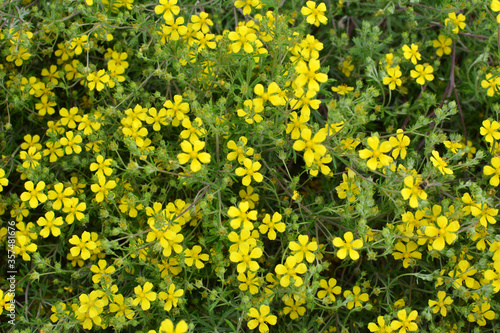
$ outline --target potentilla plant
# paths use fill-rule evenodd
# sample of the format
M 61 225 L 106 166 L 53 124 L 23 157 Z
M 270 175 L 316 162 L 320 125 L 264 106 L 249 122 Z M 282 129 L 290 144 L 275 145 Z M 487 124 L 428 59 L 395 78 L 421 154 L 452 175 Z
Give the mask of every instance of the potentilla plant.
M 498 37 L 500 1 L 420 1 L 281 1 L 269 0 L 225 1 L 58 0 L 44 3 L 19 0 L 0 3 L 0 75 L 2 110 L 0 121 L 0 239 L 2 260 L 9 268 L 0 281 L 0 327 L 7 332 L 82 332 L 95 331 L 140 332 L 495 332 L 500 307 L 497 294 L 500 290 L 500 235 L 497 223 L 499 210 L 500 148 Z

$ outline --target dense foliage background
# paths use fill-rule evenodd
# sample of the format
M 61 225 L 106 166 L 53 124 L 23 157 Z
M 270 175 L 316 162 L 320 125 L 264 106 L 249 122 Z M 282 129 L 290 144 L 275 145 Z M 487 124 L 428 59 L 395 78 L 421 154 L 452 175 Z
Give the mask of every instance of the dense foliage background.
M 0 1 L 0 150 L 0 221 L 1 262 L 6 272 L 0 283 L 1 330 L 16 332 L 250 332 L 496 332 L 500 285 L 500 234 L 497 224 L 500 175 L 499 71 L 500 51 L 500 0 L 390 1 L 213 0 L 209 1 L 73 0 L 37 1 Z

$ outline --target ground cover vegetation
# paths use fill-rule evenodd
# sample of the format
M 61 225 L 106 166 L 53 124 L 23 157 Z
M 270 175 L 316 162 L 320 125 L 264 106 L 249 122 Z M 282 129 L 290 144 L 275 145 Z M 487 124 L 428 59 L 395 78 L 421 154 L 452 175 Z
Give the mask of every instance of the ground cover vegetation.
M 1 277 L 0 315 L 5 318 L 15 304 L 15 326 L 2 319 L 1 331 L 24 332 L 368 332 L 498 332 L 500 277 L 500 233 L 497 225 L 500 175 L 500 66 L 500 0 L 444 1 L 370 0 L 366 1 L 188 0 L 70 0 L 36 1 L 0 1 L 0 158 L 0 261 L 5 268 L 9 249 L 15 253 L 17 274 L 15 299 L 8 291 L 10 282 Z M 10 220 L 15 228 L 15 245 L 8 242 Z

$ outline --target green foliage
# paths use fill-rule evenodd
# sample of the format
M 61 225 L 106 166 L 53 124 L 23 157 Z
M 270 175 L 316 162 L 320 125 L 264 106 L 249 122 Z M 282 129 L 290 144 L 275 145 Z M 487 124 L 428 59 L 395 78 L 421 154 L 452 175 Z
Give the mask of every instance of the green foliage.
M 1 278 L 0 309 L 2 331 L 81 332 L 88 331 L 147 332 L 389 332 L 495 332 L 499 306 L 497 294 L 500 290 L 500 235 L 497 223 L 500 178 L 499 68 L 499 1 L 327 1 L 227 1 L 59 0 L 51 1 L 0 1 L 0 150 L 0 222 L 1 263 L 15 274 L 15 293 L 7 276 Z

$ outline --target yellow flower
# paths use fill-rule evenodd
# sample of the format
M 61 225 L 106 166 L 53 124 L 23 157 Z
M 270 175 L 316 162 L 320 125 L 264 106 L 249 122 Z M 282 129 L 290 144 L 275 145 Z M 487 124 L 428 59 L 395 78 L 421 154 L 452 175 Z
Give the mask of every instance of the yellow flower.
M 354 69 L 356 67 L 352 64 L 352 60 L 351 57 L 347 57 L 342 63 L 338 65 L 338 67 L 346 77 L 350 77 L 351 73 Z
M 486 301 L 482 301 L 475 304 L 472 310 L 473 313 L 469 313 L 467 317 L 470 323 L 471 322 L 477 322 L 477 324 L 481 326 L 485 326 L 487 322 L 486 323 L 486 319 L 490 320 L 491 321 L 495 319 L 495 312 L 491 309 L 491 305 L 490 303 Z
M 465 148 L 465 147 L 464 143 L 457 141 L 450 141 L 448 140 L 443 142 L 446 148 L 450 149 L 453 153 L 457 153 L 459 149 L 461 149 Z
M 448 26 L 451 22 L 454 26 L 453 30 L 453 33 L 458 34 L 458 33 L 460 29 L 464 29 L 466 27 L 466 23 L 464 22 L 466 18 L 463 14 L 459 13 L 458 16 L 454 13 L 453 12 L 448 14 L 448 18 L 446 19 L 445 20 L 445 25 Z
M 289 243 L 289 249 L 295 252 L 294 255 L 298 263 L 302 262 L 304 258 L 310 263 L 314 262 L 315 257 L 314 253 L 318 248 L 317 242 L 313 241 L 309 242 L 309 236 L 305 235 L 298 235 L 298 243 L 293 241 Z
M 112 159 L 104 159 L 103 155 L 99 155 L 95 158 L 97 163 L 91 163 L 90 167 L 90 171 L 94 172 L 95 170 L 95 174 L 99 177 L 105 176 L 109 176 L 111 175 L 113 170 L 109 166 L 111 165 Z
M 380 143 L 379 138 L 375 136 L 373 136 L 367 139 L 367 144 L 372 149 L 364 149 L 358 152 L 361 159 L 368 159 L 367 165 L 371 170 L 375 170 L 382 166 L 388 166 L 394 160 L 389 156 L 384 154 L 392 150 L 391 144 L 387 141 Z
M 82 150 L 81 146 L 78 144 L 82 142 L 82 138 L 79 134 L 75 136 L 73 131 L 69 131 L 65 133 L 66 137 L 62 137 L 59 141 L 62 146 L 65 146 L 65 152 L 68 156 L 74 152 L 76 153 L 74 154 L 79 154 Z
M 35 107 L 39 112 L 37 113 L 41 116 L 43 116 L 47 114 L 51 115 L 55 113 L 55 109 L 53 107 L 57 105 L 57 103 L 49 100 L 49 96 L 45 95 L 42 95 L 40 103 L 35 103 Z
M 31 257 L 28 252 L 35 252 L 37 249 L 37 245 L 33 243 L 31 243 L 31 241 L 28 236 L 22 235 L 18 235 L 20 236 L 16 236 L 18 245 L 14 246 L 13 251 L 16 255 L 21 255 L 24 261 L 30 261 Z
M 86 203 L 84 202 L 79 202 L 78 198 L 72 197 L 74 198 L 70 198 L 71 202 L 68 206 L 65 205 L 62 211 L 68 214 L 65 219 L 65 220 L 68 224 L 72 224 L 73 223 L 75 218 L 79 221 L 81 221 L 84 217 L 85 215 L 81 212 L 85 211 L 86 207 Z
M 480 224 L 486 228 L 488 223 L 492 224 L 496 224 L 496 219 L 494 218 L 498 213 L 498 209 L 492 208 L 490 207 L 485 203 L 481 204 L 478 204 L 474 206 L 471 207 L 471 214 L 475 217 L 480 216 Z
M 110 78 L 108 74 L 106 74 L 104 69 L 102 69 L 97 72 L 93 72 L 87 75 L 88 86 L 91 91 L 95 89 L 98 91 L 100 91 L 105 87 L 104 83 L 108 83 L 108 82 Z
M 281 94 L 281 89 L 276 82 L 271 82 L 268 87 L 267 92 L 265 90 L 263 85 L 259 83 L 254 88 L 254 93 L 259 97 L 253 100 L 254 105 L 258 105 L 263 106 L 265 102 L 269 101 L 275 106 L 281 105 L 285 105 L 285 100 L 281 97 L 280 92 Z
M 73 235 L 69 242 L 71 244 L 75 247 L 70 248 L 70 252 L 73 257 L 80 255 L 83 260 L 89 259 L 91 255 L 90 250 L 96 249 L 96 243 L 91 240 L 91 235 L 88 231 L 84 231 L 81 238 L 75 235 Z
M 194 264 L 198 270 L 202 268 L 206 265 L 201 261 L 208 261 L 209 259 L 209 255 L 207 254 L 201 253 L 202 249 L 200 245 L 195 245 L 191 249 L 187 249 L 184 251 L 185 255 L 185 264 L 190 267 Z
M 304 128 L 301 132 L 301 136 L 303 140 L 296 140 L 293 145 L 293 149 L 297 151 L 301 151 L 305 150 L 304 155 L 304 160 L 309 168 L 313 164 L 315 157 L 315 153 L 322 157 L 327 153 L 326 147 L 321 143 L 325 141 L 326 137 L 325 131 L 318 131 L 312 138 L 312 131 L 308 128 Z
M 60 235 L 61 232 L 58 226 L 60 226 L 64 223 L 62 217 L 59 217 L 55 218 L 55 215 L 53 211 L 48 211 L 50 212 L 46 212 L 44 217 L 40 217 L 37 221 L 37 225 L 44 227 L 40 232 L 40 235 L 45 238 L 47 238 L 52 232 L 52 235 L 56 237 Z
M 258 293 L 259 289 L 259 277 L 256 276 L 256 273 L 253 273 L 249 271 L 246 275 L 244 273 L 240 273 L 237 277 L 238 281 L 242 282 L 239 286 L 239 290 L 245 291 L 249 290 L 249 292 L 253 295 Z
M 156 300 L 157 296 L 156 292 L 151 291 L 154 285 L 150 282 L 146 282 L 143 287 L 139 285 L 134 288 L 134 292 L 137 296 L 132 302 L 133 305 L 141 305 L 141 309 L 144 311 L 148 310 L 150 307 L 150 302 Z
M 160 327 L 158 331 L 158 333 L 183 333 L 187 332 L 189 328 L 187 323 L 183 320 L 181 320 L 174 328 L 174 326 L 173 322 L 169 319 L 164 319 L 166 320 L 163 320 Z
M 89 46 L 87 42 L 88 40 L 88 36 L 86 35 L 81 35 L 83 36 L 73 38 L 73 39 L 71 42 L 71 49 L 76 53 L 74 54 L 79 55 L 82 53 L 84 47 L 86 50 Z M 94 0 L 90 0 L 92 1 Z
M 258 227 L 261 234 L 268 234 L 268 238 L 271 240 L 275 240 L 276 238 L 276 231 L 282 233 L 285 231 L 286 227 L 285 223 L 281 222 L 280 222 L 282 218 L 282 215 L 276 212 L 275 212 L 272 217 L 268 214 L 266 214 L 263 220 L 261 225 Z
M 451 47 L 449 46 L 453 43 L 451 38 L 447 38 L 443 35 L 439 35 L 437 40 L 433 40 L 433 48 L 437 48 L 436 53 L 439 57 L 443 57 L 443 54 L 449 55 L 452 51 Z
M 261 8 L 261 1 L 259 0 L 237 0 L 234 4 L 235 7 L 238 8 L 243 8 L 243 13 L 244 15 L 248 15 L 251 13 L 252 7 L 257 8 Z
M 287 295 L 286 294 L 283 298 L 284 304 L 285 302 L 286 307 L 284 307 L 283 312 L 285 315 L 289 313 L 290 319 L 294 320 L 298 318 L 299 316 L 303 316 L 306 312 L 306 308 L 302 306 L 306 302 L 302 299 L 300 299 L 300 295 L 295 294 L 291 297 Z
M 354 90 L 354 87 L 347 86 L 346 84 L 342 84 L 336 87 L 332 86 L 331 89 L 332 91 L 337 93 L 340 95 L 344 95 Z
M 303 130 L 307 128 L 307 122 L 309 121 L 310 117 L 310 113 L 308 112 L 301 112 L 300 118 L 295 111 L 290 113 L 290 122 L 287 124 L 286 131 L 287 134 L 291 134 L 291 139 L 295 140 L 300 138 L 300 137 L 302 130 Z
M 276 274 L 281 275 L 280 280 L 280 285 L 283 287 L 289 287 L 292 277 L 294 280 L 294 286 L 297 287 L 301 286 L 303 283 L 303 279 L 296 274 L 304 274 L 307 270 L 307 266 L 303 263 L 299 263 L 297 266 L 297 261 L 294 256 L 290 256 L 286 258 L 285 264 L 278 264 L 275 268 Z
M 23 151 L 20 152 L 20 158 L 24 161 L 22 165 L 23 167 L 27 169 L 31 168 L 34 169 L 40 164 L 39 161 L 41 158 L 41 152 L 37 151 L 35 147 L 30 147 L 28 151 L 29 152 Z
M 359 239 L 354 240 L 352 232 L 349 231 L 344 234 L 344 241 L 339 237 L 334 238 L 332 242 L 334 246 L 340 248 L 337 253 L 337 255 L 340 259 L 344 259 L 349 253 L 349 257 L 353 260 L 359 260 L 359 253 L 356 251 L 363 247 L 363 240 Z
M 358 286 L 354 286 L 352 292 L 349 290 L 345 290 L 343 296 L 346 298 L 350 295 L 352 294 L 354 299 L 351 301 L 346 304 L 348 310 L 355 308 L 363 306 L 361 302 L 368 302 L 369 300 L 369 295 L 366 293 L 361 293 L 361 288 Z
M 247 137 L 241 136 L 239 140 L 238 144 L 231 140 L 227 143 L 227 148 L 235 151 L 231 152 L 227 155 L 227 160 L 230 161 L 237 159 L 240 164 L 242 164 L 247 156 L 252 156 L 254 153 L 254 149 L 249 147 L 245 147 L 248 141 Z
M 192 29 L 195 31 L 200 31 L 200 29 L 202 33 L 206 34 L 208 33 L 210 28 L 208 28 L 214 24 L 212 20 L 208 18 L 209 14 L 205 12 L 202 12 L 198 15 L 192 15 L 190 19 L 192 23 Z
M 41 192 L 45 187 L 45 182 L 41 181 L 37 183 L 35 188 L 33 181 L 28 181 L 23 184 L 27 192 L 22 192 L 20 197 L 22 201 L 27 202 L 28 200 L 30 208 L 36 208 L 39 203 L 43 203 L 47 200 L 47 196 Z
M 5 172 L 1 167 L 0 169 L 0 192 L 4 191 L 3 190 L 3 187 L 8 185 L 9 183 L 8 177 L 7 179 L 5 176 Z
M 166 292 L 161 291 L 158 295 L 158 299 L 165 301 L 164 310 L 166 311 L 170 311 L 173 307 L 177 307 L 179 298 L 184 295 L 184 290 L 182 289 L 176 289 L 176 288 L 175 284 L 171 283 Z
M 482 121 L 482 126 L 480 129 L 480 134 L 485 137 L 485 141 L 491 143 L 495 140 L 500 140 L 500 123 L 496 121 L 491 121 L 489 119 Z
M 431 81 L 434 79 L 434 75 L 432 75 L 433 71 L 433 67 L 427 64 L 421 65 L 419 64 L 415 66 L 415 70 L 410 70 L 410 74 L 412 78 L 416 78 L 416 82 L 421 85 L 424 85 L 426 81 Z
M 383 316 L 379 316 L 378 315 L 377 320 L 378 325 L 373 322 L 370 322 L 368 325 L 368 329 L 372 332 L 387 333 L 391 333 L 392 331 L 392 327 L 391 329 L 390 325 L 386 325 L 386 323 Z
M 110 275 L 114 273 L 116 269 L 112 265 L 107 267 L 107 261 L 102 259 L 98 261 L 97 265 L 92 265 L 90 269 L 94 274 L 92 277 L 92 281 L 95 283 L 99 283 L 103 277 L 106 282 L 109 282 L 111 281 Z
M 387 68 L 387 76 L 383 78 L 383 84 L 385 85 L 389 85 L 389 90 L 394 90 L 402 84 L 402 80 L 399 78 L 402 76 L 402 72 L 400 70 L 399 66 L 395 66 L 397 67 Z
M 176 5 L 178 1 L 179 0 L 159 0 L 159 5 L 155 6 L 155 13 L 158 15 L 163 14 L 163 17 L 165 21 L 170 20 L 172 20 L 174 15 L 178 15 L 180 11 L 180 7 Z
M 181 121 L 185 118 L 187 113 L 190 111 L 190 107 L 188 103 L 182 101 L 183 99 L 181 95 L 174 95 L 174 102 L 167 100 L 163 105 L 167 110 L 167 116 L 173 118 L 172 125 L 176 127 L 179 126 Z
M 156 131 L 160 131 L 161 129 L 161 125 L 166 126 L 168 125 L 167 120 L 167 113 L 166 109 L 162 108 L 158 111 L 154 107 L 150 107 L 148 111 L 149 116 L 145 119 L 148 124 L 153 124 L 153 130 Z M 188 138 L 184 137 L 182 138 L 186 139 Z M 184 118 L 188 120 L 190 119 L 186 118 Z
M 98 184 L 92 184 L 91 187 L 92 192 L 96 193 L 96 198 L 95 198 L 97 202 L 102 202 L 107 194 L 108 196 L 109 190 L 110 190 L 116 187 L 117 183 L 113 180 L 106 182 L 106 178 L 103 176 L 99 177 L 98 178 Z
M 262 182 L 263 180 L 263 176 L 262 174 L 258 172 L 261 168 L 261 164 L 258 162 L 252 162 L 252 160 L 245 158 L 246 159 L 242 162 L 244 167 L 245 168 L 241 167 L 236 168 L 235 173 L 238 176 L 243 177 L 242 180 L 242 184 L 247 187 L 250 183 L 252 178 L 257 182 Z
M 418 197 L 422 200 L 427 200 L 427 194 L 421 186 L 420 186 L 422 181 L 420 177 L 415 178 L 414 176 L 408 176 L 404 178 L 404 183 L 406 187 L 401 190 L 401 194 L 405 200 L 409 200 L 410 207 L 414 208 L 418 208 L 419 204 L 418 201 Z
M 238 208 L 233 206 L 229 207 L 228 211 L 228 215 L 233 218 L 230 222 L 231 227 L 234 229 L 238 229 L 243 223 L 243 228 L 250 231 L 254 229 L 253 223 L 249 220 L 257 221 L 257 211 L 255 210 L 248 211 L 249 207 L 249 203 L 243 201 L 239 203 Z
M 447 164 L 445 160 L 439 156 L 439 152 L 435 151 L 432 151 L 432 155 L 433 155 L 430 159 L 434 166 L 438 168 L 438 169 L 443 175 L 448 174 L 450 175 L 454 173 L 453 172 L 450 168 L 447 168 Z
M 14 45 L 9 48 L 9 55 L 5 59 L 9 62 L 14 62 L 16 66 L 22 66 L 24 60 L 28 60 L 31 56 L 31 55 L 26 48 L 21 45 L 18 46 Z
M 244 273 L 247 269 L 247 268 L 251 271 L 256 271 L 259 269 L 259 265 L 257 261 L 251 259 L 258 259 L 263 255 L 263 251 L 258 247 L 250 247 L 250 244 L 248 242 L 244 242 L 239 245 L 237 250 L 230 252 L 230 260 L 233 262 L 238 263 L 237 268 L 238 273 Z
M 309 24 L 314 25 L 318 27 L 322 24 L 327 24 L 328 20 L 326 16 L 325 17 L 326 6 L 324 3 L 320 3 L 316 8 L 316 3 L 313 1 L 307 1 L 305 6 L 301 8 L 301 15 L 307 16 L 306 20 Z
M 485 78 L 486 79 L 481 81 L 481 86 L 485 89 L 487 89 L 487 95 L 492 98 L 495 94 L 495 93 L 499 91 L 500 79 L 500 77 L 496 76 L 495 76 L 491 73 L 487 73 Z
M 412 311 L 407 316 L 407 312 L 405 308 L 402 310 L 398 311 L 397 315 L 399 320 L 393 320 L 391 323 L 391 327 L 394 331 L 399 329 L 399 333 L 405 333 L 408 331 L 415 331 L 419 330 L 417 325 L 414 321 L 416 320 L 418 316 L 418 312 L 416 310 Z
M 124 317 L 128 319 L 132 319 L 136 313 L 130 308 L 131 298 L 128 298 L 125 302 L 123 295 L 119 294 L 114 296 L 112 302 L 114 302 L 109 305 L 109 308 L 110 312 L 115 313 L 116 318 L 117 317 Z
M 321 73 L 317 73 L 320 68 L 320 63 L 319 59 L 310 59 L 308 63 L 307 63 L 302 60 L 298 62 L 295 69 L 299 76 L 295 80 L 296 85 L 300 88 L 304 87 L 307 83 L 308 90 L 320 91 L 320 86 L 318 82 L 325 83 L 328 79 L 327 74 Z
M 254 193 L 254 188 L 250 186 L 247 186 L 246 189 L 243 189 L 239 191 L 239 195 L 242 200 L 242 202 L 248 202 L 249 204 L 249 208 L 251 209 L 255 208 L 255 204 L 259 201 L 259 195 L 256 193 Z
M 491 5 L 490 7 L 492 11 L 496 12 L 500 11 L 500 1 L 498 0 L 493 0 L 491 1 Z M 500 23 L 500 13 L 496 18 L 497 22 Z
M 58 80 L 56 79 L 60 79 L 59 73 L 56 65 L 51 65 L 49 70 L 45 68 L 42 70 L 41 75 L 47 77 L 49 81 L 56 85 L 58 84 Z
M 69 128 L 73 129 L 77 127 L 77 122 L 81 122 L 81 116 L 77 113 L 79 113 L 79 111 L 78 107 L 71 107 L 69 111 L 65 108 L 61 108 L 59 112 L 59 113 L 61 117 L 60 121 L 61 125 L 66 126 Z
M 404 54 L 403 54 L 406 59 L 409 60 L 415 65 L 417 64 L 417 60 L 421 60 L 421 55 L 418 51 L 418 45 L 412 43 L 411 45 L 411 49 L 408 45 L 405 44 L 402 49 L 403 49 Z
M 490 178 L 490 185 L 494 186 L 498 186 L 500 183 L 500 158 L 498 157 L 493 157 L 491 160 L 491 166 L 488 165 L 484 167 L 484 174 L 488 176 L 492 175 L 494 176 Z
M 447 244 L 452 244 L 454 240 L 458 237 L 456 233 L 460 227 L 459 223 L 456 221 L 452 221 L 448 224 L 448 219 L 444 216 L 439 216 L 436 221 L 437 227 L 431 225 L 425 227 L 425 234 L 429 237 L 435 237 L 431 245 L 432 248 L 440 252 L 445 246 L 445 240 Z
M 184 152 L 177 155 L 178 160 L 181 165 L 186 164 L 190 159 L 191 161 L 190 168 L 191 172 L 198 172 L 201 168 L 201 163 L 207 164 L 211 162 L 211 157 L 209 153 L 204 152 L 200 152 L 205 146 L 205 142 L 196 139 L 191 142 L 186 140 L 182 141 L 180 145 Z
M 453 301 L 450 296 L 446 297 L 446 292 L 444 291 L 439 291 L 437 295 L 438 296 L 438 300 L 437 301 L 431 300 L 428 301 L 428 305 L 432 308 L 434 314 L 435 313 L 441 312 L 439 313 L 444 317 L 446 317 L 447 313 L 447 306 L 452 304 L 454 302 Z
M 341 292 L 341 287 L 336 285 L 337 284 L 337 280 L 333 278 L 329 278 L 328 282 L 324 279 L 320 279 L 320 287 L 324 289 L 319 291 L 317 295 L 319 299 L 324 299 L 322 298 L 328 297 L 330 301 L 331 302 L 335 302 L 336 298 L 334 294 L 339 295 Z
M 182 17 L 177 17 L 175 20 L 174 18 L 167 20 L 165 20 L 165 25 L 162 26 L 162 31 L 161 35 L 165 37 L 168 37 L 169 40 L 175 41 L 179 40 L 181 36 L 185 35 L 187 32 L 187 27 L 183 25 L 184 23 L 184 18 Z
M 354 176 L 352 171 L 350 171 L 350 172 L 342 174 L 342 182 L 335 188 L 337 192 L 337 194 L 340 199 L 344 199 L 348 198 L 349 202 L 354 202 L 356 198 L 356 195 L 360 194 L 360 190 L 356 184 L 355 181 Z
M 403 130 L 398 128 L 397 132 L 397 136 L 392 136 L 389 138 L 389 142 L 393 148 L 392 155 L 394 159 L 398 158 L 399 154 L 401 157 L 401 159 L 405 159 L 407 154 L 407 150 L 406 147 L 409 146 L 410 142 L 410 138 L 407 136 L 403 134 Z
M 248 323 L 248 328 L 254 330 L 258 325 L 260 333 L 264 333 L 269 332 L 269 328 L 268 324 L 271 325 L 276 325 L 277 321 L 277 317 L 274 315 L 269 315 L 270 311 L 270 307 L 264 304 L 260 306 L 259 310 L 253 307 L 249 309 L 248 316 L 252 318 Z
M 85 294 L 79 295 L 80 305 L 76 311 L 80 314 L 87 314 L 91 318 L 95 318 L 99 316 L 99 314 L 103 312 L 103 309 L 108 303 L 107 299 L 102 297 L 104 293 L 98 290 L 93 290 L 89 295 Z
M 409 265 L 412 258 L 421 259 L 422 255 L 418 250 L 418 246 L 415 242 L 411 241 L 406 244 L 400 241 L 394 245 L 394 250 L 395 250 L 392 254 L 395 260 L 403 260 L 403 267 L 407 269 Z
M 231 49 L 233 53 L 237 53 L 243 48 L 246 53 L 251 53 L 255 50 L 252 45 L 257 39 L 257 35 L 250 30 L 247 26 L 238 26 L 235 31 L 229 32 L 228 37 L 233 43 L 231 45 Z

